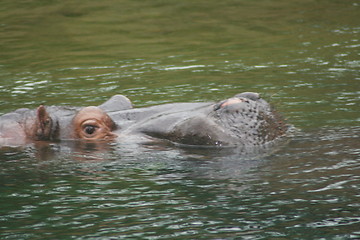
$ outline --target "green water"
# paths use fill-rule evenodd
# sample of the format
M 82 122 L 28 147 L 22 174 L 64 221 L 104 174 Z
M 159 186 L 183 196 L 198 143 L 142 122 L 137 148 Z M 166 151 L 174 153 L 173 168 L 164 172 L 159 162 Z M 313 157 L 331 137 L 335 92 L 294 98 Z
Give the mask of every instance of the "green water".
M 360 238 L 360 116 L 359 112 L 360 92 L 360 2 L 355 0 L 283 0 L 163 1 L 115 0 L 93 1 L 18 1 L 2 0 L 0 8 L 0 114 L 24 107 L 34 108 L 40 104 L 55 105 L 98 105 L 114 94 L 123 94 L 129 97 L 137 107 L 173 102 L 192 102 L 221 100 L 243 91 L 255 91 L 274 104 L 299 131 L 289 143 L 272 154 L 248 157 L 231 151 L 215 149 L 191 149 L 168 146 L 139 146 L 124 142 L 115 144 L 75 146 L 71 143 L 34 144 L 20 149 L 0 149 L 0 239 L 356 239 Z

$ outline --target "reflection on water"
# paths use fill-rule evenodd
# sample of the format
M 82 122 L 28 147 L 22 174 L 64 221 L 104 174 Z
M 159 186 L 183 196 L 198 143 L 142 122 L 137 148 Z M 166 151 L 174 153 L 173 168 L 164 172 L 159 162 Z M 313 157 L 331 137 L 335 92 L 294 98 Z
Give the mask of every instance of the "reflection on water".
M 1 236 L 27 238 L 40 238 L 46 235 L 63 238 L 81 235 L 86 238 L 111 236 L 129 238 L 185 237 L 198 238 L 205 236 L 220 238 L 231 238 L 237 235 L 260 238 L 272 237 L 317 238 L 338 236 L 342 239 L 359 237 L 358 226 L 360 222 L 358 186 L 360 180 L 358 175 L 359 161 L 359 128 L 329 130 L 325 129 L 313 134 L 304 134 L 296 137 L 282 149 L 274 154 L 255 158 L 237 157 L 229 157 L 218 149 L 182 149 L 166 146 L 156 149 L 114 145 L 108 145 L 106 150 L 103 146 L 86 145 L 74 147 L 70 144 L 58 144 L 36 148 L 30 148 L 26 151 L 2 153 L 6 160 L 1 162 L 3 191 L 1 196 L 2 214 L 0 221 L 4 231 Z M 45 149 L 58 153 L 48 159 L 35 157 L 38 152 L 46 153 Z
M 0 13 L 0 114 L 22 107 L 35 107 L 43 103 L 50 105 L 98 105 L 114 94 L 126 94 L 138 107 L 171 102 L 193 102 L 219 100 L 243 91 L 259 92 L 274 104 L 300 131 L 286 144 L 267 153 L 244 155 L 236 149 L 185 148 L 169 144 L 139 145 L 128 142 L 113 144 L 87 144 L 79 142 L 67 142 L 29 145 L 23 148 L 1 148 L 0 156 L 0 239 L 88 239 L 97 238 L 172 239 L 176 238 L 205 239 L 270 239 L 356 239 L 360 237 L 359 172 L 360 138 L 359 119 L 359 32 L 358 18 L 360 11 L 358 1 L 315 0 L 295 1 L 176 1 L 84 1 L 80 4 L 69 1 L 18 1 L 2 0 Z

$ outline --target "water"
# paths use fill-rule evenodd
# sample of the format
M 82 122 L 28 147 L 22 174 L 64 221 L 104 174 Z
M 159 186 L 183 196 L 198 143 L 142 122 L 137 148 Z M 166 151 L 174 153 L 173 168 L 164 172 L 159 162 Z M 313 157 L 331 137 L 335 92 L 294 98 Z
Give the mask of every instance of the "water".
M 288 143 L 270 153 L 244 157 L 235 150 L 183 148 L 170 145 L 151 145 L 139 146 L 128 143 L 87 145 L 68 142 L 32 145 L 22 148 L 4 148 L 0 150 L 0 238 L 6 239 L 360 239 L 360 124 L 359 106 L 360 94 L 359 28 L 360 4 L 357 0 L 255 1 L 236 0 L 214 1 L 84 1 L 80 4 L 72 1 L 16 1 L 2 0 L 0 11 L 0 114 L 22 107 L 34 108 L 40 104 L 55 105 L 98 105 L 114 94 L 125 94 L 139 107 L 172 102 L 194 102 L 220 100 L 242 91 L 256 91 L 272 102 L 299 131 Z

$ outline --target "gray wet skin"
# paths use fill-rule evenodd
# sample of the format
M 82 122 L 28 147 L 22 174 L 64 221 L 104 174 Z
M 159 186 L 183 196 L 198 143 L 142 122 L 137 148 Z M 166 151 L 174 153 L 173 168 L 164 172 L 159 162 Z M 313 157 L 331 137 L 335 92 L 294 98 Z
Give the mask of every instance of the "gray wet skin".
M 252 146 L 263 145 L 276 139 L 286 134 L 287 126 L 282 119 L 258 93 L 246 92 L 238 94 L 231 98 L 215 103 L 174 103 L 142 108 L 133 108 L 129 99 L 121 95 L 116 95 L 98 107 L 109 115 L 116 125 L 114 132 L 118 137 L 118 141 L 126 141 L 127 137 L 149 137 L 153 139 L 163 139 L 183 144 L 194 145 L 239 146 Z M 0 116 L 0 139 L 9 136 L 15 136 L 21 144 L 25 139 L 48 141 L 73 138 L 73 118 L 81 108 L 52 106 L 46 107 L 40 106 L 37 110 L 22 109 Z M 12 126 L 11 130 L 6 126 Z

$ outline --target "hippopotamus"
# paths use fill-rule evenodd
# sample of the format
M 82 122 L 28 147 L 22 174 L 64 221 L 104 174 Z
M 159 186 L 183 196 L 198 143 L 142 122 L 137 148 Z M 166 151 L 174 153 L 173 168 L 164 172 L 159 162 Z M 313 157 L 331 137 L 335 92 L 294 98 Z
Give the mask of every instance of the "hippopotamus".
M 227 99 L 217 102 L 173 103 L 141 108 L 134 108 L 130 100 L 122 95 L 115 95 L 99 106 L 78 107 L 40 106 L 36 110 L 20 109 L 0 117 L 0 145 L 5 143 L 24 143 L 35 141 L 80 140 L 85 141 L 128 141 L 128 139 L 143 141 L 152 141 L 163 140 L 182 145 L 213 146 L 243 146 L 247 147 L 258 146 L 264 146 L 286 135 L 288 127 L 281 116 L 258 93 L 244 92 Z

